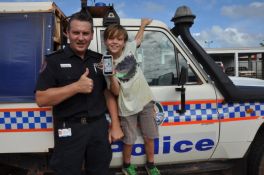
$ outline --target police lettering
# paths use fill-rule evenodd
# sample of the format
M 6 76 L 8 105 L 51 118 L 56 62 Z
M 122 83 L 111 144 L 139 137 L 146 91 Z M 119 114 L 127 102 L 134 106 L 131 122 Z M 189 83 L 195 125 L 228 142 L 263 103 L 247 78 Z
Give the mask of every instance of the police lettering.
M 189 152 L 193 150 L 200 151 L 206 151 L 211 150 L 214 146 L 214 142 L 212 139 L 206 138 L 199 140 L 195 143 L 194 143 L 190 140 L 182 140 L 178 141 L 173 144 L 173 143 L 170 136 L 164 136 L 163 135 L 162 140 L 158 138 L 154 140 L 154 153 L 157 154 L 161 153 L 162 154 L 168 154 L 172 152 L 170 151 L 174 151 L 176 153 L 185 153 Z M 145 154 L 145 150 L 144 145 L 143 143 L 137 143 L 133 145 L 132 150 L 132 155 L 135 156 L 141 156 Z M 122 152 L 123 148 L 123 143 L 119 141 L 112 144 L 112 149 L 113 153 Z M 162 141 L 162 150 L 160 147 L 160 141 Z

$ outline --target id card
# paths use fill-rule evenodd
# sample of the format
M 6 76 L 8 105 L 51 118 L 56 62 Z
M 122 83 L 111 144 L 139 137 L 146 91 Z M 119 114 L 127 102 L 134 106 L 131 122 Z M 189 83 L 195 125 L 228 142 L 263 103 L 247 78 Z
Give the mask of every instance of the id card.
M 65 128 L 61 129 L 58 129 L 58 136 L 61 137 L 70 137 L 72 135 L 71 130 L 71 128 Z

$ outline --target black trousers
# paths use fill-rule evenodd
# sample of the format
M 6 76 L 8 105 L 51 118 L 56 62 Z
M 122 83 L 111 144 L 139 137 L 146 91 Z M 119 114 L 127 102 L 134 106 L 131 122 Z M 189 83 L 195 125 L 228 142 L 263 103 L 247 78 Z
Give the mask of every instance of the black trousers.
M 109 167 L 112 157 L 112 153 L 110 144 L 108 140 L 108 129 L 109 125 L 105 117 L 103 117 L 98 120 L 82 124 L 79 122 L 65 122 L 65 128 L 71 128 L 72 136 L 66 137 L 58 137 L 58 128 L 63 128 L 63 121 L 56 122 L 56 126 L 54 131 L 55 137 L 55 145 L 53 154 L 51 158 L 50 163 L 51 168 L 55 171 L 56 175 L 81 175 L 81 169 L 84 162 L 86 175 L 109 175 Z

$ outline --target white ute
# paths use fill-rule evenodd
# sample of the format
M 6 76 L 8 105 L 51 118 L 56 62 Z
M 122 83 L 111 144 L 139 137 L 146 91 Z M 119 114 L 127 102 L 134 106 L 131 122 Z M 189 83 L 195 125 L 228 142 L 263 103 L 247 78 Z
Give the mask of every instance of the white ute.
M 145 30 L 143 42 L 138 50 L 138 57 L 141 61 L 140 65 L 155 97 L 156 103 L 155 107 L 160 136 L 155 142 L 155 159 L 162 173 L 169 173 L 174 174 L 179 173 L 202 172 L 232 168 L 237 163 L 242 161 L 241 170 L 248 175 L 264 175 L 264 81 L 259 79 L 256 86 L 243 80 L 239 81 L 233 78 L 234 84 L 214 62 L 191 36 L 189 30 L 194 21 L 195 17 L 187 6 L 183 6 L 178 8 L 172 20 L 176 26 L 171 30 L 161 21 L 154 20 Z M 0 98 L 0 163 L 18 168 L 26 169 L 25 174 L 40 172 L 44 173 L 49 172 L 48 160 L 53 147 L 53 121 L 51 108 L 38 108 L 34 101 L 34 88 L 30 92 L 31 100 L 22 98 L 17 91 L 20 87 L 26 87 L 30 85 L 17 80 L 27 80 L 31 78 L 34 83 L 36 77 L 29 77 L 25 74 L 21 73 L 17 79 L 16 85 L 5 89 L 0 87 L 0 95 L 10 92 L 15 92 L 4 98 Z M 35 53 L 42 55 L 55 50 L 64 43 L 59 40 L 55 40 L 53 35 L 63 30 L 63 14 L 53 2 L 45 2 L 46 6 L 39 2 L 26 2 L 4 3 L 0 2 L 0 15 L 9 15 L 8 10 L 16 8 L 16 12 L 12 11 L 11 14 L 18 13 L 27 16 L 27 20 L 36 13 L 44 13 L 49 12 L 58 18 L 48 18 L 43 22 L 45 31 L 54 31 L 49 39 L 46 39 Z M 94 38 L 89 49 L 104 53 L 103 33 L 107 25 L 118 22 L 126 28 L 129 35 L 129 39 L 133 39 L 140 26 L 140 19 L 120 19 L 112 6 L 88 6 L 87 9 L 94 18 Z M 144 163 L 145 154 L 142 137 L 138 137 L 132 152 L 132 162 L 140 166 Z M 112 144 L 113 156 L 111 167 L 118 169 L 122 163 L 122 142 L 120 141 Z M 24 64 L 28 69 L 32 67 L 39 69 L 43 56 L 35 57 L 34 65 Z M 12 63 L 18 65 L 25 63 L 16 57 L 7 60 L 15 59 Z M 47 47 L 47 40 L 52 42 L 52 47 Z M 6 63 L 0 59 L 0 65 Z M 58 20 L 55 26 L 54 20 Z M 8 47 L 14 47 L 15 43 Z M 12 77 L 6 82 L 12 81 Z M 40 11 L 40 7 L 45 8 Z M 17 51 L 13 49 L 12 53 Z M 62 39 L 63 35 L 59 35 Z

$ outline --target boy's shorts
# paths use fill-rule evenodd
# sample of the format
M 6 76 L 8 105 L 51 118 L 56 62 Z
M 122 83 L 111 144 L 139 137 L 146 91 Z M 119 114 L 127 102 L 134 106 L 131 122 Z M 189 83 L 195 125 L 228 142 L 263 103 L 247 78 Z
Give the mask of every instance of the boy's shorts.
M 154 105 L 153 102 L 151 102 L 144 106 L 143 110 L 136 114 L 129 116 L 121 117 L 121 126 L 124 133 L 123 143 L 131 145 L 134 144 L 137 138 L 137 131 L 138 125 L 140 129 L 143 137 L 146 138 L 150 139 L 154 139 L 158 137 L 158 125 L 157 125 L 154 117 L 155 117 Z

